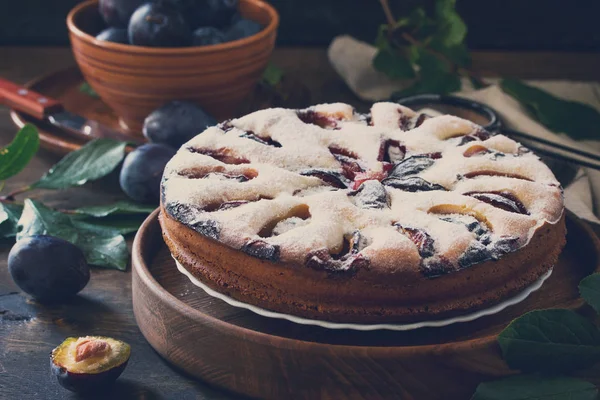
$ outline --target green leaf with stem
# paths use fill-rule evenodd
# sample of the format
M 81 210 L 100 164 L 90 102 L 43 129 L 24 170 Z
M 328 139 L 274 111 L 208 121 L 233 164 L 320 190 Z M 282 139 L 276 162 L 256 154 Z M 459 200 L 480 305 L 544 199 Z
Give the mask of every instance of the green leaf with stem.
M 593 400 L 597 399 L 598 389 L 591 383 L 584 380 L 568 377 L 546 377 L 535 375 L 519 375 L 479 384 L 471 400 L 586 400 Z
M 17 241 L 28 236 L 41 234 L 58 237 L 68 241 L 80 247 L 90 264 L 102 267 L 125 270 L 129 257 L 128 249 L 124 238 L 119 231 L 111 227 L 100 226 L 75 220 L 69 215 L 50 208 L 37 201 L 25 199 L 23 212 L 18 222 L 18 228 Z
M 17 204 L 7 203 L 0 203 L 0 238 L 14 237 L 17 233 L 17 229 L 18 221 L 22 213 L 23 206 Z
M 461 84 L 459 77 L 452 72 L 448 64 L 427 50 L 419 46 L 414 46 L 413 50 L 417 56 L 417 63 L 419 67 L 418 75 L 419 79 L 415 84 L 408 88 L 399 92 L 393 94 L 393 97 L 398 97 L 409 96 L 424 93 L 433 93 L 444 94 L 460 90 Z
M 99 96 L 95 90 L 89 85 L 89 83 L 84 81 L 79 87 L 79 91 L 86 94 L 91 97 L 95 98 L 99 98 Z
M 512 321 L 498 336 L 498 342 L 502 350 L 503 357 L 511 368 L 524 371 L 541 372 L 565 372 L 588 367 L 600 361 L 600 332 L 592 322 L 580 315 L 570 310 L 562 309 L 533 310 Z
M 436 0 L 435 5 L 435 17 L 437 29 L 433 39 L 439 42 L 442 47 L 449 48 L 463 44 L 465 38 L 467 33 L 467 27 L 466 25 L 456 10 L 456 0 Z
M 550 130 L 559 133 L 564 133 L 575 139 L 594 139 L 598 138 L 597 127 L 600 127 L 600 114 L 597 110 L 590 106 L 582 103 L 561 99 L 540 89 L 528 85 L 516 79 L 503 79 L 500 83 L 502 90 L 520 102 L 530 113 L 536 119 Z
M 104 138 L 94 140 L 81 147 L 81 148 L 68 154 L 55 165 L 38 181 L 31 186 L 31 188 L 56 189 L 62 189 L 71 187 L 80 186 L 90 181 L 96 180 L 109 174 L 118 166 L 125 156 L 125 147 L 127 143 Z
M 282 79 L 284 75 L 283 70 L 271 63 L 269 63 L 264 71 L 262 76 L 262 80 L 266 83 L 271 86 L 276 86 Z
M 111 215 L 142 214 L 149 214 L 157 207 L 149 205 L 137 203 L 127 200 L 123 200 L 115 203 L 103 205 L 81 207 L 72 211 L 76 214 L 80 214 L 95 217 L 105 217 Z
M 125 235 L 137 232 L 137 231 L 147 216 L 144 215 L 117 215 L 100 218 L 84 218 L 80 219 L 72 217 L 73 224 L 77 227 L 89 228 L 92 227 L 101 228 L 120 233 L 118 234 Z
M 28 124 L 19 130 L 11 143 L 7 146 L 0 149 L 0 181 L 3 181 L 15 175 L 24 169 L 36 153 L 39 147 L 39 135 L 37 129 L 32 125 Z
M 593 307 L 596 312 L 600 314 L 600 273 L 596 273 L 586 277 L 580 282 L 579 287 L 579 291 L 581 296 L 589 305 Z

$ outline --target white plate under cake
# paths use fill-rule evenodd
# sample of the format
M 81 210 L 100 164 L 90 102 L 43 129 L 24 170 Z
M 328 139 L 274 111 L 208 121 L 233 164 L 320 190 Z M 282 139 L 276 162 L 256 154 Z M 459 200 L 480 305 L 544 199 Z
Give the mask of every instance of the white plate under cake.
M 522 291 L 553 267 L 565 243 L 562 188 L 550 170 L 528 149 L 504 135 L 493 135 L 470 121 L 449 115 L 429 117 L 394 103 L 375 103 L 368 114 L 357 113 L 351 106 L 342 103 L 318 105 L 304 110 L 276 109 L 262 110 L 208 129 L 184 145 L 166 167 L 163 179 L 160 220 L 165 240 L 177 261 L 204 284 L 237 300 L 269 310 L 315 319 L 340 322 L 373 323 L 413 322 L 445 318 L 489 307 Z

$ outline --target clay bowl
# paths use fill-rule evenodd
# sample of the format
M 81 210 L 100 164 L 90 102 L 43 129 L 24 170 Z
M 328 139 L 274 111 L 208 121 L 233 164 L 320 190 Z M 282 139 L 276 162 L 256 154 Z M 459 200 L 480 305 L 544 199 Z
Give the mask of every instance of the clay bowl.
M 244 99 L 250 94 L 265 68 L 274 47 L 279 19 L 277 12 L 272 6 L 259 0 L 240 0 L 240 12 L 244 17 L 260 23 L 264 28 L 258 34 L 240 40 L 209 46 L 170 48 L 158 48 L 127 45 L 96 40 L 94 36 L 104 27 L 98 8 L 98 0 L 88 0 L 73 8 L 67 18 L 72 51 L 85 79 L 99 95 L 118 115 L 123 128 L 135 135 L 140 135 L 144 118 L 152 111 L 170 100 L 189 100 L 197 103 L 218 119 L 230 118 Z

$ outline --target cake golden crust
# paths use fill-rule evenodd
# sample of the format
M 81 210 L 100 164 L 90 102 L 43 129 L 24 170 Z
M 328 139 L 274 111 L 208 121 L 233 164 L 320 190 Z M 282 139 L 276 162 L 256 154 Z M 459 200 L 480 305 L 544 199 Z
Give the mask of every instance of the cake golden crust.
M 425 277 L 417 271 L 399 268 L 403 272 L 395 275 L 373 274 L 366 270 L 339 275 L 300 266 L 272 262 L 255 258 L 204 236 L 173 219 L 162 209 L 159 217 L 165 241 L 175 259 L 194 276 L 213 289 L 242 302 L 278 312 L 314 319 L 338 322 L 369 323 L 403 323 L 446 318 L 488 307 L 523 290 L 554 266 L 565 243 L 566 230 L 563 216 L 557 224 L 547 223 L 538 228 L 528 245 L 495 261 L 484 262 L 451 274 L 432 279 Z

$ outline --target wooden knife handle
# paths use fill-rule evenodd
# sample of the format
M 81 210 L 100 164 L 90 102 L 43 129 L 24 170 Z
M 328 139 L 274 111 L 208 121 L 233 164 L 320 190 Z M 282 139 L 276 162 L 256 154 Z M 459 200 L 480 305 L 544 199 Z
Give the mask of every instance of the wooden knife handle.
M 43 119 L 49 114 L 63 110 L 62 104 L 58 101 L 47 96 L 45 96 L 26 88 L 4 79 L 0 77 L 0 103 L 32 116 L 39 119 Z

